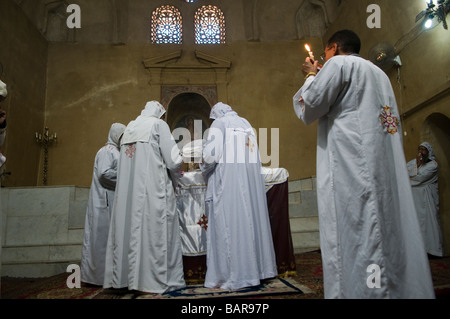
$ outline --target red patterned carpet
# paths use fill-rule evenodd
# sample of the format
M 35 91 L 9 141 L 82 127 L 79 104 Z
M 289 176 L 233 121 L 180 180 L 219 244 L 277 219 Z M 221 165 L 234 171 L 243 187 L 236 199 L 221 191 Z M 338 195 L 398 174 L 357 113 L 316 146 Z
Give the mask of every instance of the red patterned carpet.
M 52 277 L 32 279 L 28 278 L 17 278 L 3 277 L 1 283 L 1 295 L 2 299 L 121 299 L 133 296 L 127 289 L 115 290 L 109 289 L 105 290 L 100 287 L 85 285 L 78 289 L 68 289 L 66 283 L 69 273 L 63 273 Z M 323 286 L 321 256 L 320 251 L 314 251 L 296 255 L 296 274 L 291 276 L 290 279 L 294 280 L 301 285 L 310 289 L 307 294 L 295 293 L 256 297 L 263 299 L 323 299 Z M 443 258 L 430 258 L 429 260 L 437 299 L 450 299 L 450 257 Z

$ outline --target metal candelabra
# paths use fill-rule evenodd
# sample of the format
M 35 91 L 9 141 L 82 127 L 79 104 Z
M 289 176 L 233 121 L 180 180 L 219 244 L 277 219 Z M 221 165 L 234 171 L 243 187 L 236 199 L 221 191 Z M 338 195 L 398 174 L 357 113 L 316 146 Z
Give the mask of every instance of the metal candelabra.
M 45 126 L 45 130 L 43 134 L 37 133 L 36 131 L 36 142 L 40 144 L 44 149 L 44 159 L 43 180 L 43 185 L 47 185 L 47 181 L 48 161 L 48 148 L 52 143 L 57 141 L 57 136 L 55 132 L 52 136 L 49 133 L 49 128 Z

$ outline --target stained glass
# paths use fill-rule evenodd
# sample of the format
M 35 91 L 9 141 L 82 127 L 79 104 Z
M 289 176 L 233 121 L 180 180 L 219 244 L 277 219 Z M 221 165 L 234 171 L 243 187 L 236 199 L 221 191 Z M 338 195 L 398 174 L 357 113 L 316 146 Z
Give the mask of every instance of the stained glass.
M 152 30 L 151 35 L 152 39 L 152 43 L 161 44 L 169 44 L 167 43 L 182 44 L 182 17 L 178 9 L 173 6 L 167 5 L 158 8 L 153 12 L 152 17 Z
M 195 40 L 196 44 L 221 44 L 225 43 L 225 19 L 223 14 L 221 10 L 215 6 L 207 5 L 208 6 L 203 6 L 199 9 L 197 11 L 195 15 Z

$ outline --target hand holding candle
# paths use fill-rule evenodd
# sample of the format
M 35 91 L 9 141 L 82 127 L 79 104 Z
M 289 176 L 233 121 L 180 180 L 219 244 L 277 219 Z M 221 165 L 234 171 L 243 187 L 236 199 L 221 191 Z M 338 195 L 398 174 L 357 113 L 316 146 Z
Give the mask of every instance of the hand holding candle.
M 314 64 L 315 62 L 314 55 L 312 51 L 311 52 L 311 47 L 307 44 L 305 44 L 305 48 L 308 52 L 310 59 L 311 64 Z M 322 65 L 318 63 L 317 66 L 317 71 L 319 71 L 322 67 Z
M 305 48 L 308 52 L 311 60 L 311 63 L 314 64 L 314 56 L 312 51 L 311 50 L 310 46 L 307 44 L 305 44 Z

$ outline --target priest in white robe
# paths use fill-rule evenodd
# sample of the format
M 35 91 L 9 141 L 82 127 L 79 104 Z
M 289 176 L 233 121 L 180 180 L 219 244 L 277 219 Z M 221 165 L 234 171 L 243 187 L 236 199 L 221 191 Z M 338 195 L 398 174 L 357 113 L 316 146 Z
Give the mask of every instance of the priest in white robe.
M 179 221 L 176 211 L 176 200 L 174 190 L 181 176 L 182 157 L 168 126 L 162 118 L 166 112 L 163 106 L 156 100 L 147 103 L 140 116 L 128 124 L 122 139 L 115 199 L 107 248 L 104 288 L 126 288 L 146 293 L 165 293 L 185 286 Z
M 399 113 L 390 80 L 381 69 L 358 55 L 361 45 L 359 37 L 353 31 L 343 30 L 334 34 L 329 40 L 325 50 L 325 65 L 318 72 L 318 61 L 311 63 L 308 57 L 303 65 L 303 71 L 307 76 L 306 81 L 293 98 L 293 104 L 296 115 L 307 125 L 318 120 L 317 153 L 317 189 L 320 235 L 324 282 L 324 298 L 435 298 L 428 260 L 415 211 L 403 148 Z
M 207 244 L 207 269 L 204 286 L 209 288 L 236 289 L 259 285 L 261 280 L 277 276 L 277 269 L 270 224 L 263 176 L 261 174 L 261 163 L 255 134 L 249 122 L 241 117 L 226 104 L 218 103 L 211 110 L 210 118 L 214 120 L 209 130 L 208 137 L 203 149 L 203 160 L 200 167 L 207 183 L 207 188 L 205 196 L 205 206 L 208 213 Z
M 107 243 L 116 184 L 117 178 L 117 170 L 120 151 L 120 140 L 124 131 L 126 126 L 120 123 L 114 123 L 110 128 L 106 145 L 101 148 L 95 156 L 93 173 L 85 222 L 84 236 L 82 250 L 81 267 L 81 281 L 89 284 L 102 286 L 104 281 L 106 247 Z
M 418 157 L 408 162 L 407 166 L 412 188 L 413 196 L 421 230 L 424 238 L 427 253 L 431 255 L 441 257 L 444 255 L 443 250 L 443 241 L 440 221 L 439 210 L 438 170 L 438 165 L 435 159 L 434 151 L 430 143 L 424 142 L 418 146 Z

